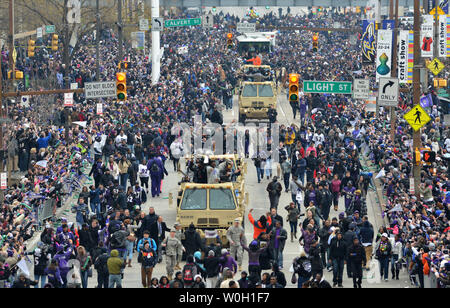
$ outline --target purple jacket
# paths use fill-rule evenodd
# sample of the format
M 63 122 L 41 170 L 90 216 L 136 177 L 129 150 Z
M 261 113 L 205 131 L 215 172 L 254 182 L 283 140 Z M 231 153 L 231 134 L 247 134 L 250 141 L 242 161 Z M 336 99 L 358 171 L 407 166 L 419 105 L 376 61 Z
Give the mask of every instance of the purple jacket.
M 227 253 L 220 258 L 220 272 L 223 272 L 224 267 L 225 268 L 229 268 L 232 272 L 236 273 L 237 271 L 237 264 L 233 257 L 228 253 Z M 225 257 L 229 256 L 228 257 L 228 258 Z
M 315 238 L 315 233 L 309 233 L 304 230 L 302 230 L 302 234 L 304 241 L 304 249 L 307 254 L 309 254 L 309 252 L 311 244 Z
M 147 168 L 150 172 L 151 177 L 163 178 L 164 166 L 161 159 L 160 160 L 159 156 L 148 161 L 147 166 Z M 154 172 L 151 167 L 153 164 L 155 162 L 159 169 L 158 172 Z

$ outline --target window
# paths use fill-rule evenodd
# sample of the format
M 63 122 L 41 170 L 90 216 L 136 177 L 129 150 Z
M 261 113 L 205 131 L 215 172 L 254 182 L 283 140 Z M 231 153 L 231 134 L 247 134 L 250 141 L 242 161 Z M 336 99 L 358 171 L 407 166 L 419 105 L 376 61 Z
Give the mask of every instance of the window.
M 232 190 L 228 189 L 211 189 L 210 192 L 210 209 L 213 210 L 232 210 L 236 209 L 235 201 L 234 199 Z
M 207 206 L 207 193 L 206 189 L 186 189 L 184 193 L 183 199 L 181 205 L 181 209 L 184 210 L 206 210 Z
M 254 85 L 249 84 L 245 85 L 242 92 L 242 96 L 245 97 L 257 97 L 257 86 L 255 85 Z
M 272 97 L 274 96 L 272 86 L 270 85 L 259 85 L 259 97 Z

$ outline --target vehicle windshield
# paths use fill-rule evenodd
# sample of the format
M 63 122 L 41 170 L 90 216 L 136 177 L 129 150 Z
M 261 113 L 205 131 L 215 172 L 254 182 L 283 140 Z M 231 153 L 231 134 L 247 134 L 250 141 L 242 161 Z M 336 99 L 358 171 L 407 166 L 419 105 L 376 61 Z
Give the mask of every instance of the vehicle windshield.
M 242 91 L 242 96 L 245 97 L 257 97 L 257 85 L 248 84 L 246 85 L 245 85 Z
M 231 189 L 211 189 L 210 192 L 210 209 L 213 210 L 232 210 L 236 209 L 235 201 L 233 195 L 233 193 Z
M 274 96 L 272 86 L 270 85 L 259 85 L 259 97 L 272 97 Z
M 206 189 L 186 189 L 184 193 L 183 199 L 181 205 L 181 209 L 184 210 L 206 210 L 207 206 L 207 193 Z

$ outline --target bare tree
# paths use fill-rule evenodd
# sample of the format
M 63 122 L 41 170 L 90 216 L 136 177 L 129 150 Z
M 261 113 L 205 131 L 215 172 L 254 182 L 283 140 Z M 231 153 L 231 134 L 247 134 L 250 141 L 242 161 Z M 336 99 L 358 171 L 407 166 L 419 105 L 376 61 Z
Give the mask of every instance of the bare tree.
M 89 0 L 81 0 L 81 24 L 69 24 L 67 20 L 68 9 L 67 5 L 69 0 L 16 0 L 16 5 L 24 8 L 29 17 L 28 20 L 35 24 L 32 26 L 37 27 L 41 25 L 55 25 L 57 34 L 59 35 L 59 41 L 62 46 L 62 59 L 66 67 L 64 77 L 67 77 L 68 70 L 72 57 L 80 47 L 81 38 L 88 34 L 93 32 L 96 21 L 96 12 L 95 1 Z M 100 10 L 100 14 L 102 21 L 111 23 L 115 21 L 117 0 L 103 0 Z

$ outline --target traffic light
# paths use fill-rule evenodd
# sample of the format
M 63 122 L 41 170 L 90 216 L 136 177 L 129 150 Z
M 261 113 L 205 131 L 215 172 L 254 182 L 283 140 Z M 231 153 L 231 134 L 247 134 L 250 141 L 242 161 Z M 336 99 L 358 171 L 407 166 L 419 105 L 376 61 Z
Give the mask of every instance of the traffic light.
M 117 97 L 118 101 L 125 101 L 127 98 L 126 76 L 126 73 L 122 72 L 116 74 L 116 79 Z
M 289 101 L 292 102 L 298 102 L 299 100 L 299 75 L 297 74 L 290 74 L 289 77 Z
M 128 61 L 121 61 L 120 63 L 119 61 L 118 69 L 126 69 L 130 68 L 130 62 Z
M 425 151 L 423 154 L 423 161 L 426 163 L 432 163 L 436 161 L 436 153 L 432 151 Z
M 319 47 L 318 46 L 318 35 L 316 34 L 314 34 L 312 40 L 313 38 L 313 52 L 317 52 Z
M 233 35 L 232 33 L 228 33 L 227 36 L 227 48 L 229 49 L 233 48 Z
M 53 51 L 57 51 L 58 49 L 58 35 L 54 34 L 53 33 L 52 39 L 52 43 L 51 47 Z
M 34 57 L 35 53 L 35 41 L 30 39 L 28 42 L 28 57 Z

